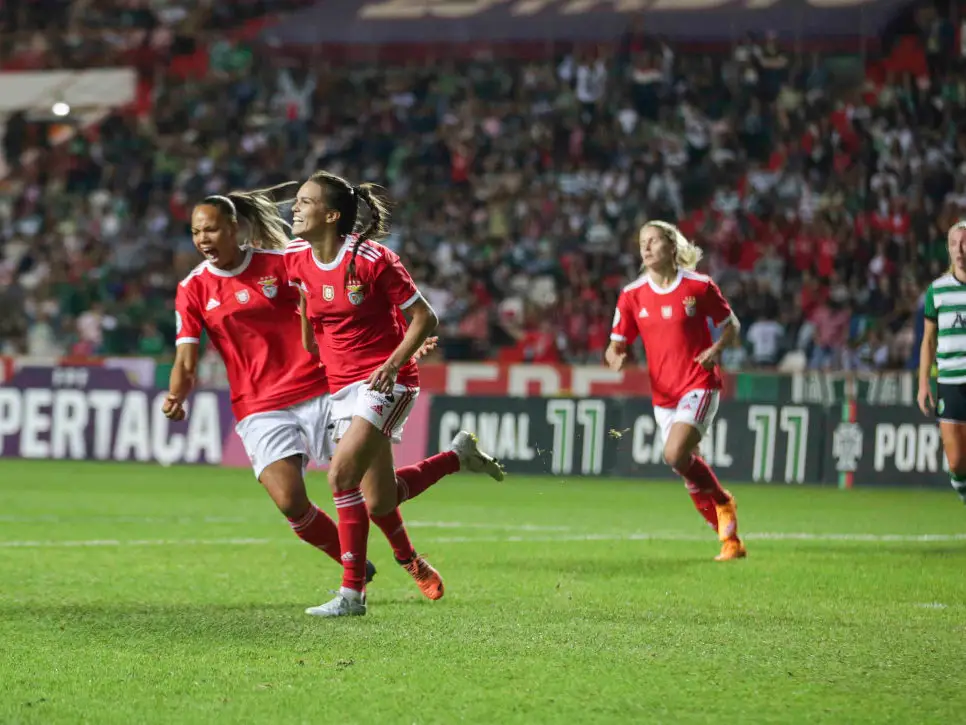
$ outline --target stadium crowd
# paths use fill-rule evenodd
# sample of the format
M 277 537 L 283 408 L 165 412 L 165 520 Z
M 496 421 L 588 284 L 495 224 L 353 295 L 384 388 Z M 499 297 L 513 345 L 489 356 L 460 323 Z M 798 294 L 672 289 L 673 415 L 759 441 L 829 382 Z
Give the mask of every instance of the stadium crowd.
M 89 14 L 64 16 L 67 29 L 85 23 L 71 50 L 31 30 L 32 15 L 0 13 L 20 51 L 34 49 L 33 65 L 92 63 L 93 45 L 113 36 L 107 16 L 143 25 L 160 51 L 151 55 L 153 112 L 138 114 L 116 112 L 62 144 L 50 144 L 42 126 L 14 116 L 7 123 L 3 151 L 9 171 L 0 186 L 0 352 L 11 354 L 169 354 L 172 348 L 174 285 L 199 261 L 187 229 L 191 205 L 206 194 L 266 186 L 321 169 L 383 184 L 394 206 L 390 246 L 400 252 L 441 319 L 441 353 L 450 359 L 599 362 L 607 343 L 616 295 L 637 271 L 636 229 L 648 218 L 673 219 L 706 251 L 702 269 L 718 280 L 743 323 L 742 340 L 723 359 L 728 370 L 785 365 L 856 369 L 904 367 L 911 355 L 923 288 L 945 265 L 944 232 L 966 209 L 966 135 L 956 124 L 966 111 L 966 77 L 957 63 L 934 63 L 926 76 L 890 75 L 873 84 L 834 71 L 820 55 L 788 53 L 770 36 L 747 39 L 721 57 L 681 53 L 668 43 L 629 31 L 615 52 L 577 51 L 542 62 L 510 60 L 342 66 L 294 61 L 274 48 L 220 34 L 206 45 L 207 72 L 197 77 L 167 72 L 174 42 L 159 42 L 160 27 L 176 39 L 197 5 L 167 1 L 122 3 L 147 14 L 105 14 L 111 4 L 94 0 Z M 218 4 L 200 3 L 201 12 L 218 13 Z M 247 18 L 265 10 L 256 1 Z

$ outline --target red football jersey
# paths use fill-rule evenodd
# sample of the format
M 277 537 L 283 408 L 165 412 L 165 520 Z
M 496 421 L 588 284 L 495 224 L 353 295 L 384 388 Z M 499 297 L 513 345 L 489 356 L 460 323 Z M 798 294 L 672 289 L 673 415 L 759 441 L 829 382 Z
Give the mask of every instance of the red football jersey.
M 710 372 L 694 361 L 697 356 L 712 345 L 711 333 L 707 323 L 709 317 L 717 327 L 732 315 L 732 311 L 717 285 L 707 276 L 688 271 L 680 271 L 676 279 L 668 288 L 662 289 L 654 285 L 647 273 L 623 289 L 619 297 L 611 332 L 611 340 L 630 344 L 639 334 L 643 340 L 654 406 L 673 408 L 686 393 L 696 389 L 721 389 L 721 378 L 716 365 Z
M 396 253 L 375 242 L 363 241 L 357 254 L 355 279 L 346 280 L 355 237 L 349 237 L 332 263 L 324 264 L 316 259 L 309 244 L 305 242 L 295 242 L 284 251 L 289 283 L 298 285 L 305 294 L 307 314 L 312 324 L 333 393 L 350 384 L 365 380 L 389 358 L 404 337 L 407 325 L 402 312 L 422 297 L 418 289 Z M 411 359 L 400 369 L 397 381 L 401 385 L 418 386 L 419 378 L 416 362 Z
M 301 324 L 298 311 L 299 291 L 287 283 L 284 256 L 280 251 L 248 249 L 240 266 L 232 270 L 221 270 L 206 262 L 197 266 L 178 286 L 176 300 L 177 344 L 198 343 L 204 328 L 224 361 L 231 390 L 232 409 L 237 421 L 253 413 L 279 410 L 329 392 L 328 381 L 316 358 L 310 355 L 301 345 Z

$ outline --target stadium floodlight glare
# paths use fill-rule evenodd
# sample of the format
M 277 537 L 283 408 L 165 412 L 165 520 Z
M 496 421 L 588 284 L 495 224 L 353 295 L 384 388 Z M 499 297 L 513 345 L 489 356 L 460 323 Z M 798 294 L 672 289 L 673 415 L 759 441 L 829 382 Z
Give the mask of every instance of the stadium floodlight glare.
M 70 106 L 66 103 L 62 101 L 54 103 L 51 110 L 54 115 L 59 117 L 63 117 L 67 116 L 70 112 Z

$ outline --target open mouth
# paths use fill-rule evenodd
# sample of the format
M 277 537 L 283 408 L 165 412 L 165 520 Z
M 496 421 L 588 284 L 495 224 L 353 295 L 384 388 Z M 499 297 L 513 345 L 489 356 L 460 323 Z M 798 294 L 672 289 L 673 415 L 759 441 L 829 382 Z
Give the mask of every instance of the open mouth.
M 205 248 L 198 248 L 204 257 L 210 261 L 215 261 L 219 256 L 216 249 L 212 247 Z

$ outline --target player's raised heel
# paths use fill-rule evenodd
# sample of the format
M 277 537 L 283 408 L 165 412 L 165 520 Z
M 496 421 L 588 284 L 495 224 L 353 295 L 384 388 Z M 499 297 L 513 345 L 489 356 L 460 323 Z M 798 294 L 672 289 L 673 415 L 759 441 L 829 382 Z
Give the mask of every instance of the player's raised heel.
M 366 598 L 364 593 L 360 594 L 343 589 L 340 589 L 335 598 L 324 604 L 306 609 L 305 613 L 312 616 L 325 617 L 360 616 L 367 614 Z
M 421 556 L 417 554 L 408 562 L 399 561 L 402 567 L 413 577 L 423 594 L 431 600 L 438 600 L 444 595 L 444 583 L 439 573 Z
M 366 562 L 366 584 L 371 583 L 373 579 L 377 572 L 375 565 L 368 559 Z
M 747 557 L 747 552 L 743 542 L 737 537 L 735 537 L 723 542 L 721 552 L 715 557 L 715 561 L 728 561 Z
M 506 476 L 501 463 L 486 453 L 480 450 L 477 437 L 468 431 L 460 431 L 454 438 L 449 449 L 458 455 L 462 470 L 467 470 L 476 473 L 484 473 L 497 481 L 503 481 Z

